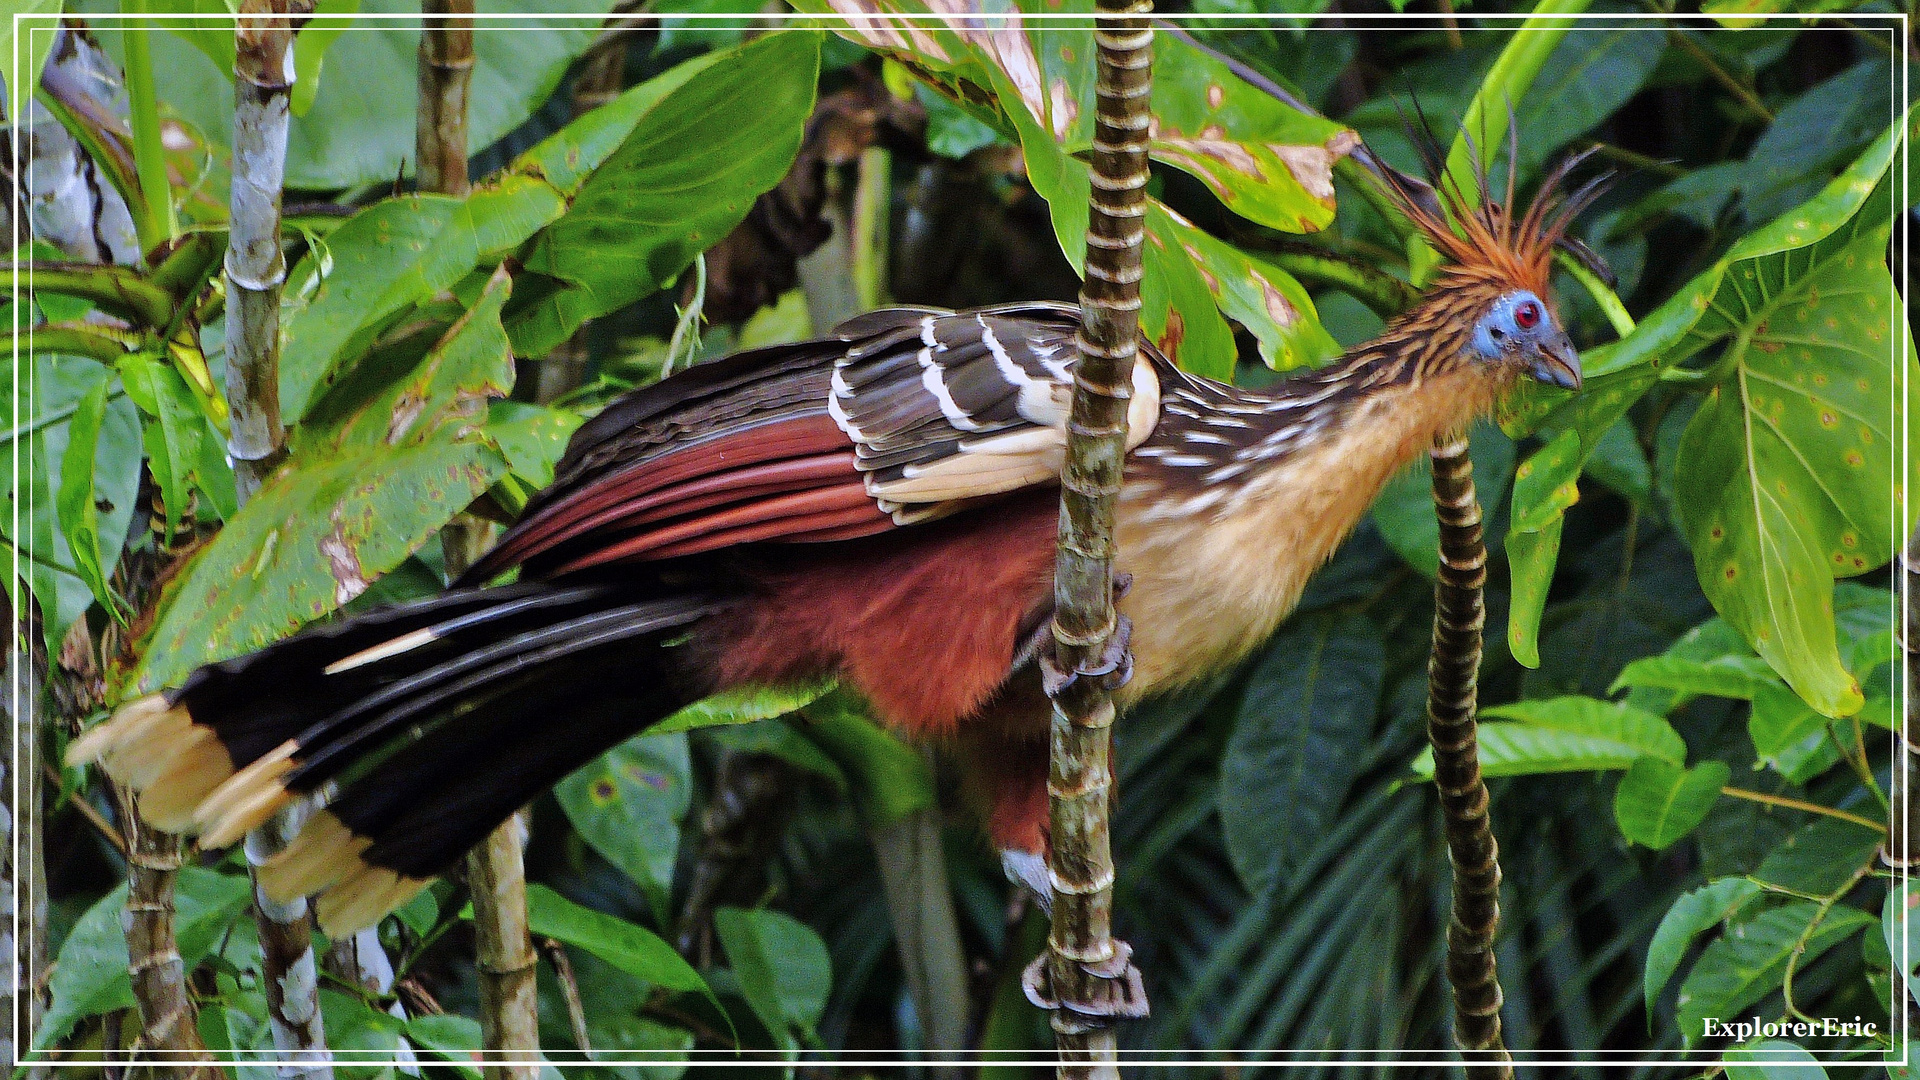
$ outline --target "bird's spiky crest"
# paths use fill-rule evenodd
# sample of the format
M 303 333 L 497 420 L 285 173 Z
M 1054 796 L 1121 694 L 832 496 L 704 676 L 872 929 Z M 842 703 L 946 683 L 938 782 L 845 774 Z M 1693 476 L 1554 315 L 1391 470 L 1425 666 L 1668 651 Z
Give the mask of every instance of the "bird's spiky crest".
M 1503 200 L 1497 202 L 1480 194 L 1489 192 L 1488 169 L 1470 133 L 1466 138 L 1476 191 L 1468 192 L 1445 170 L 1443 157 L 1422 112 L 1419 125 L 1407 124 L 1430 178 L 1424 180 L 1402 173 L 1370 152 L 1363 158 L 1391 203 L 1413 223 L 1448 263 L 1441 276 L 1462 283 L 1485 283 L 1504 290 L 1525 289 L 1546 297 L 1554 249 L 1565 241 L 1566 226 L 1604 191 L 1611 177 L 1597 177 L 1568 194 L 1560 189 L 1570 172 L 1593 153 L 1592 149 L 1565 157 L 1547 173 L 1524 214 L 1513 213 L 1517 150 L 1510 157 Z M 1516 149 L 1519 140 L 1509 111 L 1508 146 Z

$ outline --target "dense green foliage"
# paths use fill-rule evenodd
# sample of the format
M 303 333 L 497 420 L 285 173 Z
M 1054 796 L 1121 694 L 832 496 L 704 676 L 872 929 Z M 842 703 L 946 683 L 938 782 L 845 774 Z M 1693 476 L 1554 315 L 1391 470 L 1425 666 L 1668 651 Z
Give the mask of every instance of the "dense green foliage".
M 1759 1038 L 1734 1050 L 1705 1020 L 1871 1020 L 1875 1033 L 1793 1038 L 1826 1061 L 1876 1062 L 1913 969 L 1896 970 L 1902 906 L 1881 862 L 1898 694 L 1888 562 L 1914 523 L 1893 477 L 1907 465 L 1898 395 L 1916 373 L 1888 241 L 1904 202 L 1905 123 L 1893 99 L 1907 48 L 1865 13 L 1848 22 L 1476 21 L 1480 6 L 1442 25 L 1201 23 L 1157 38 L 1155 167 L 1142 325 L 1188 369 L 1252 382 L 1327 359 L 1405 306 L 1432 259 L 1372 200 L 1348 155 L 1358 137 L 1390 163 L 1417 169 L 1406 121 L 1417 110 L 1464 163 L 1469 142 L 1505 185 L 1508 102 L 1523 194 L 1560 155 L 1595 144 L 1619 181 L 1573 231 L 1618 277 L 1611 289 L 1571 265 L 1556 285 L 1589 379 L 1579 394 L 1528 387 L 1473 441 L 1495 552 L 1481 745 L 1508 882 L 1500 960 L 1512 1049 L 1719 1062 L 1742 1077 L 1799 1051 Z M 854 276 L 859 299 L 956 305 L 1071 293 L 1085 226 L 1093 50 L 1088 29 L 1057 21 L 996 35 L 930 24 L 910 35 L 791 29 L 759 35 L 690 19 L 628 35 L 621 95 L 569 122 L 566 92 L 598 30 L 576 22 L 477 33 L 471 196 L 387 194 L 411 152 L 414 30 L 323 20 L 303 31 L 287 185 L 289 261 L 281 387 L 291 456 L 242 510 L 225 457 L 221 296 L 231 35 L 211 16 L 151 38 L 177 236 L 142 267 L 82 267 L 37 241 L 15 379 L 17 550 L 55 688 L 57 741 L 125 697 L 328 616 L 440 587 L 439 529 L 472 502 L 510 511 L 539 487 L 581 417 L 676 362 L 809 333 L 829 278 Z M 1424 473 L 1398 479 L 1285 625 L 1236 672 L 1122 720 L 1116 931 L 1134 944 L 1155 1012 L 1122 1034 L 1137 1049 L 1427 1060 L 1446 1050 L 1445 863 L 1421 733 L 1436 535 Z M 925 1031 L 895 957 L 874 835 L 929 807 L 950 811 L 946 849 L 982 1050 L 1037 1051 L 1051 1041 L 1016 986 L 1041 925 L 1006 889 L 945 765 L 893 739 L 829 686 L 706 702 L 582 770 L 534 808 L 532 928 L 570 956 L 588 1038 L 600 1056 L 919 1049 Z M 843 246 L 776 306 L 687 340 L 712 248 L 789 172 L 816 99 L 874 83 L 925 118 L 924 141 L 832 168 Z M 131 1040 L 120 859 L 69 806 L 117 811 L 95 776 L 66 774 L 48 832 L 59 961 L 38 1045 L 90 1049 Z M 321 991 L 330 1046 L 378 1059 L 405 1043 L 462 1069 L 479 1036 L 465 894 L 441 882 L 383 926 L 407 1009 L 331 982 Z M 179 879 L 181 955 L 194 967 L 202 1037 L 218 1051 L 271 1047 L 239 861 L 211 854 Z M 533 405 L 529 372 L 548 353 L 582 349 L 590 377 L 557 404 Z M 542 967 L 543 1042 L 562 1064 L 576 1043 L 560 981 Z M 156 194 L 111 161 L 101 166 L 140 217 Z M 862 198 L 881 198 L 880 227 L 853 228 Z

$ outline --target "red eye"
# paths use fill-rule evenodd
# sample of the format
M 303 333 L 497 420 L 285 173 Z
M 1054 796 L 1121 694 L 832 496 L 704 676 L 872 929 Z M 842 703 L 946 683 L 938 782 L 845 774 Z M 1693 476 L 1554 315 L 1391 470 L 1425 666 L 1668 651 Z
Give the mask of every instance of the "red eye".
M 1541 312 L 1539 306 L 1531 300 L 1520 305 L 1515 311 L 1515 321 L 1521 329 L 1531 329 L 1539 323 L 1541 318 Z

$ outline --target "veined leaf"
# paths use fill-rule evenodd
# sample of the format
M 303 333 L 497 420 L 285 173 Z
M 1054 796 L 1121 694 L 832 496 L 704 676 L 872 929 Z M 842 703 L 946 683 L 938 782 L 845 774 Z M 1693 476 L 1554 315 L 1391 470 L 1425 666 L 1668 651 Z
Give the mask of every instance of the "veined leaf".
M 1762 890 L 1758 883 L 1743 877 L 1725 877 L 1686 893 L 1677 899 L 1660 922 L 1649 946 L 1643 980 L 1643 991 L 1650 1026 L 1656 1002 L 1662 991 L 1679 966 L 1691 942 L 1701 933 L 1730 918 Z
M 1798 954 L 1797 968 L 1804 970 L 1833 946 L 1877 921 L 1873 914 L 1843 905 L 1832 907 L 1822 917 L 1819 905 L 1808 901 L 1796 901 L 1767 910 L 1733 926 L 1709 945 L 1689 973 L 1679 992 L 1678 1020 L 1682 1036 L 1689 1045 L 1703 1038 L 1704 1018 L 1733 1018 L 1780 986 L 1789 960 Z
M 1290 625 L 1272 640 L 1252 674 L 1222 759 L 1217 802 L 1228 854 L 1244 885 L 1257 896 L 1274 887 L 1315 847 L 1339 815 L 1371 737 L 1384 679 L 1385 652 L 1376 627 L 1362 615 L 1316 615 Z
M 175 369 L 141 353 L 120 362 L 121 378 L 129 396 L 153 420 L 146 425 L 143 440 L 154 477 L 160 487 L 169 531 L 175 530 L 188 503 L 190 476 L 197 464 L 206 427 L 188 385 Z
M 538 356 L 563 341 L 580 324 L 665 287 L 705 249 L 720 241 L 747 215 L 755 199 L 782 179 L 797 153 L 813 103 L 819 60 L 819 35 L 791 30 L 762 36 L 694 72 L 641 114 L 623 141 L 576 188 L 566 214 L 542 231 L 520 255 L 526 269 L 506 321 L 518 353 Z M 741 101 L 752 100 L 753 109 L 741 112 Z
M 1730 768 L 1722 762 L 1708 761 L 1689 769 L 1657 758 L 1643 757 L 1632 763 L 1617 790 L 1614 807 L 1616 821 L 1626 839 L 1662 851 L 1696 828 L 1706 817 L 1730 776 Z
M 1523 701 L 1482 710 L 1482 718 L 1513 720 L 1517 723 L 1481 723 L 1478 734 L 1483 774 L 1493 776 L 1627 768 L 1642 757 L 1652 757 L 1679 766 L 1684 764 L 1686 747 L 1678 733 L 1662 718 L 1627 705 L 1574 695 L 1549 699 Z M 1411 767 L 1424 780 L 1432 777 L 1431 749 L 1422 752 Z
M 678 991 L 711 993 L 705 980 L 656 934 L 630 922 L 573 903 L 544 885 L 532 884 L 527 889 L 528 929 L 533 933 L 576 946 L 649 983 Z
M 204 662 L 255 649 L 344 604 L 403 559 L 505 472 L 505 461 L 485 442 L 477 419 L 488 397 L 504 396 L 512 380 L 512 356 L 498 318 L 510 280 L 499 270 L 475 305 L 409 373 L 359 404 L 328 399 L 327 417 L 296 428 L 287 461 L 169 586 L 135 684 L 146 691 L 173 684 Z
M 789 916 L 769 910 L 722 907 L 714 912 L 714 926 L 741 989 L 754 1013 L 782 1045 L 791 1051 L 796 1045 L 790 1028 L 810 1033 L 824 1011 L 831 986 L 831 963 L 826 946 L 811 928 Z
M 1817 1059 L 1805 1049 L 1794 1043 L 1778 1039 L 1767 1039 L 1742 1044 L 1727 1050 L 1722 1058 L 1728 1080 L 1826 1080 L 1827 1073 Z
M 1539 628 L 1553 577 L 1565 519 L 1556 515 L 1542 530 L 1524 532 L 1509 530 L 1505 545 L 1511 580 L 1508 614 L 1508 645 L 1516 661 L 1528 668 L 1540 667 Z
M 1609 690 L 1647 687 L 1676 691 L 1687 697 L 1703 694 L 1750 701 L 1764 689 L 1780 686 L 1777 678 L 1763 660 L 1753 655 L 1725 655 L 1703 660 L 1675 655 L 1671 653 L 1636 660 L 1625 667 Z
M 304 417 L 311 405 L 360 358 L 377 334 L 396 316 L 449 289 L 483 263 L 503 257 L 563 211 L 561 195 L 546 181 L 508 174 L 463 198 L 431 194 L 386 199 L 365 209 L 330 233 L 325 244 L 332 271 L 322 275 L 320 255 L 311 253 L 290 271 L 286 291 L 293 308 L 286 322 L 280 381 L 282 408 L 289 424 Z
M 685 734 L 656 734 L 650 731 L 625 742 L 561 781 L 554 793 L 564 813 L 587 844 L 641 887 L 657 912 L 667 912 L 678 848 L 680 825 L 691 801 L 691 767 Z

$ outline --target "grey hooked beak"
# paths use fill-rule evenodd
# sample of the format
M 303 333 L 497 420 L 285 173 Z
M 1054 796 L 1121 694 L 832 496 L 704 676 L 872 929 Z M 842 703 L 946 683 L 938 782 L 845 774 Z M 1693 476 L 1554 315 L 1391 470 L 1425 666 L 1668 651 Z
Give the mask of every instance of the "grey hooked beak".
M 1582 372 L 1577 351 L 1566 334 L 1560 333 L 1539 346 L 1528 368 L 1529 374 L 1537 380 L 1568 390 L 1578 390 L 1582 383 Z

